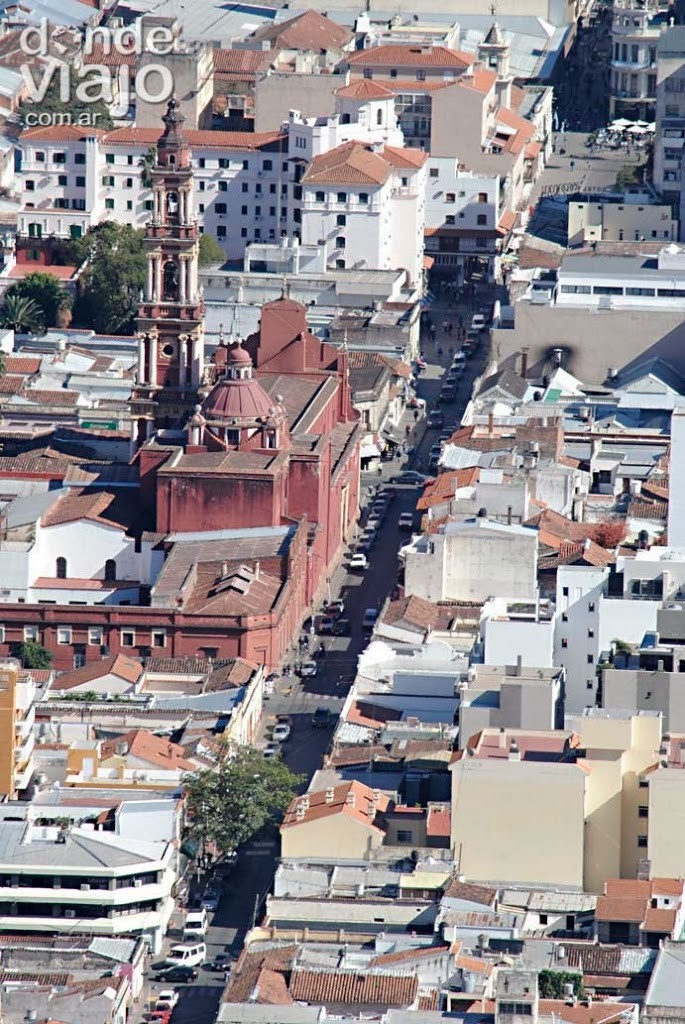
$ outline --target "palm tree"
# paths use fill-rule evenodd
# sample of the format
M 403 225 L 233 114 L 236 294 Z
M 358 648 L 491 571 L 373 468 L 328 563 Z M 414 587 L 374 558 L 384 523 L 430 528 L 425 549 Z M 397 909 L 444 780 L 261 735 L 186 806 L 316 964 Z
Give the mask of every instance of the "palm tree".
M 11 294 L 6 296 L 0 310 L 0 326 L 12 329 L 18 333 L 41 333 L 44 328 L 42 311 L 34 300 L 26 296 Z
M 152 187 L 152 177 L 151 173 L 157 161 L 157 152 L 155 146 L 150 146 L 144 155 L 139 158 L 138 165 L 141 169 L 141 183 L 144 188 L 148 189 Z

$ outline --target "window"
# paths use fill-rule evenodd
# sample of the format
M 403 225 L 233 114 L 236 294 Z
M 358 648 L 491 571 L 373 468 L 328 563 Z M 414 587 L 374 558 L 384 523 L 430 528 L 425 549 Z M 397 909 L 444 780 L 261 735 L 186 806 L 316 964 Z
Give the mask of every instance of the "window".
M 639 788 L 644 789 L 648 788 L 648 780 L 645 778 L 640 778 L 638 783 L 639 787 Z
M 143 206 L 144 206 L 144 210 L 149 212 L 153 210 L 153 201 L 151 200 L 145 200 Z
M 413 839 L 413 834 L 411 830 L 404 830 L 398 829 L 397 834 L 397 838 L 398 842 L 412 843 Z
M 262 171 L 269 171 L 273 170 L 273 162 L 269 159 L 265 159 L 262 164 Z
M 366 79 L 372 79 L 373 75 L 373 73 L 372 69 L 368 68 L 364 68 L 363 73 L 363 77 Z
M 35 161 L 38 162 L 45 162 L 45 153 L 41 151 L 37 151 L 35 154 Z
M 416 80 L 419 81 L 424 81 L 426 77 L 425 71 L 419 68 L 416 72 Z
M 359 194 L 359 203 L 364 205 L 368 204 L 369 201 L 369 197 L 367 193 L 363 192 Z
M 28 191 L 35 191 L 35 182 L 30 179 L 25 181 L 25 189 Z
M 546 914 L 540 914 L 539 917 L 539 921 L 540 925 L 547 925 L 548 923 L 548 915 Z
M 71 644 L 72 640 L 72 632 L 71 627 L 57 627 L 57 644 L 62 645 Z
M 435 167 L 431 167 L 430 169 L 429 167 L 429 177 L 432 178 L 438 178 L 439 176 L 439 169 Z
M 337 259 L 335 265 L 337 269 L 345 269 L 345 260 L 343 259 Z
M 74 162 L 77 164 L 82 165 L 86 163 L 85 154 L 81 153 L 75 154 Z
M 57 152 L 53 154 L 53 163 L 58 164 L 66 164 L 66 152 Z
M 445 195 L 445 203 L 455 203 L 456 199 L 456 194 L 453 192 L 447 192 Z
M 527 1003 L 505 1002 L 499 1002 L 499 1012 L 501 1015 L 522 1016 L 532 1016 L 532 1005 Z
M 638 816 L 641 818 L 648 818 L 648 806 L 644 805 L 640 805 L 638 808 Z
M 114 164 L 115 162 L 115 157 L 113 153 L 110 153 L 106 154 L 106 163 L 109 164 Z
M 166 646 L 166 632 L 163 630 L 152 630 L 151 642 L 153 647 L 158 647 L 162 648 Z
M 55 574 L 57 579 L 67 579 L 67 563 L 66 558 L 61 556 L 56 559 L 55 568 Z
M 592 654 L 588 654 L 587 657 L 587 664 L 591 665 L 594 664 L 594 655 Z
M 568 647 L 568 639 L 564 637 L 564 638 L 561 639 L 561 648 L 563 649 L 567 649 Z
M 134 179 L 132 178 L 126 178 L 124 183 L 126 188 L 133 188 L 134 184 Z
M 96 627 L 89 627 L 88 632 L 88 644 L 92 646 L 101 646 L 103 642 L 103 632 L 102 627 Z
M 226 214 L 227 210 L 227 204 L 222 202 L 215 204 L 215 210 L 217 214 Z
M 613 286 L 601 286 L 595 285 L 593 288 L 593 295 L 623 295 L 623 287 Z
M 198 212 L 201 213 L 201 214 L 205 212 L 205 204 L 203 203 L 199 203 L 198 206 Z
M 445 216 L 445 224 L 448 225 L 455 225 L 456 221 L 455 218 L 456 217 L 452 214 Z
M 563 623 L 567 623 L 568 621 L 568 613 L 564 612 L 565 613 L 562 613 L 561 619 Z
M 277 189 L 275 183 L 271 183 L 269 187 L 269 193 L 272 194 L 276 194 Z
M 638 835 L 638 840 L 637 844 L 639 848 L 647 848 L 648 844 L 648 839 L 647 835 Z
M 80 188 L 85 187 L 86 183 L 86 181 L 85 176 L 77 176 L 76 179 L 76 187 Z
M 479 214 L 478 216 L 477 214 L 477 224 L 480 225 L 486 225 L 487 223 L 487 215 L 483 214 Z
M 588 612 L 591 613 L 595 612 L 595 602 L 591 600 L 588 604 Z
M 477 194 L 479 195 L 477 200 L 479 204 L 487 203 L 488 199 L 488 196 L 486 192 L 481 192 Z
M 113 198 L 109 198 L 105 200 L 105 208 L 108 209 L 114 209 L 115 205 L 115 202 Z
M 245 159 L 242 164 L 243 170 L 249 170 L 249 160 Z
M 226 192 L 228 189 L 228 184 L 225 180 L 221 180 L 218 184 L 218 190 L 221 191 Z
M 562 589 L 562 596 L 567 597 L 569 596 L 569 590 L 568 586 L 563 586 Z
M 336 239 L 336 249 L 344 249 L 346 245 L 346 239 L 342 236 L 338 236 Z
M 117 572 L 116 561 L 113 559 L 107 559 L 105 563 L 104 572 L 104 577 L 105 581 L 115 581 L 117 578 Z
M 261 216 L 261 211 L 262 213 L 261 207 L 262 206 L 258 205 L 256 206 L 255 207 L 255 215 L 257 216 Z
M 593 629 L 588 629 L 588 638 L 590 639 L 594 638 L 595 634 Z
M 217 238 L 225 238 L 226 236 L 226 227 L 223 225 L 219 225 L 217 228 Z
M 74 650 L 73 659 L 73 665 L 74 669 L 84 667 L 86 663 L 86 658 L 85 647 L 82 645 L 76 645 Z
M 321 202 L 321 203 L 325 201 L 325 193 L 322 191 L 317 191 L 315 194 L 315 201 L 317 202 Z
M 67 186 L 68 184 L 68 179 L 67 175 L 59 175 L 58 178 L 58 185 L 63 186 Z
M 39 636 L 38 627 L 34 625 L 25 625 L 23 629 L 23 638 L 25 642 L 38 642 Z
M 68 199 L 57 197 L 54 202 L 55 207 L 59 209 L 69 209 L 69 203 Z
M 346 203 L 347 201 L 347 193 L 343 192 L 338 192 L 337 195 L 337 202 L 342 203 Z
M 589 691 L 594 689 L 594 681 L 590 679 L 589 678 L 586 682 L 586 687 Z
M 247 205 L 243 205 L 242 207 L 241 205 L 241 215 L 246 216 L 248 215 L 248 207 Z
M 106 187 L 110 187 L 114 186 L 115 181 L 114 177 L 110 175 L 107 175 L 102 177 L 102 185 Z
M 255 232 L 255 240 L 260 240 L 261 238 L 261 229 L 256 227 Z
M 241 188 L 242 193 L 248 193 L 249 191 L 249 187 L 248 183 L 242 183 Z
M 336 215 L 336 226 L 346 226 L 346 215 L 342 214 Z
M 127 154 L 127 165 L 132 166 L 134 162 L 134 160 L 133 156 L 129 154 L 128 156 Z
M 122 629 L 120 633 L 120 640 L 121 646 L 130 648 L 135 646 L 135 630 Z
M 262 187 L 260 183 L 256 183 L 255 190 L 256 194 L 261 194 L 262 192 Z
M 274 218 L 277 214 L 277 208 L 274 206 L 270 206 L 269 209 L 269 215 Z
M 241 228 L 241 237 L 243 238 L 247 238 L 247 228 Z

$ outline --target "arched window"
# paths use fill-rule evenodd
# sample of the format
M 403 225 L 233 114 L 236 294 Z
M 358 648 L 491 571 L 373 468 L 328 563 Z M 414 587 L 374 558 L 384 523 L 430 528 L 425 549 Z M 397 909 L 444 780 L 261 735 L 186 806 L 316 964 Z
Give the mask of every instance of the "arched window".
M 178 269 L 176 264 L 173 260 L 169 260 L 164 264 L 163 279 L 163 298 L 169 300 L 173 300 L 177 299 L 178 283 Z
M 381 108 L 377 112 L 377 125 L 382 126 L 383 122 L 383 112 Z
M 114 559 L 108 559 L 105 563 L 105 581 L 115 581 L 117 577 L 116 576 L 116 563 Z
M 66 558 L 60 556 L 56 560 L 56 567 L 55 571 L 57 579 L 67 579 L 67 563 Z

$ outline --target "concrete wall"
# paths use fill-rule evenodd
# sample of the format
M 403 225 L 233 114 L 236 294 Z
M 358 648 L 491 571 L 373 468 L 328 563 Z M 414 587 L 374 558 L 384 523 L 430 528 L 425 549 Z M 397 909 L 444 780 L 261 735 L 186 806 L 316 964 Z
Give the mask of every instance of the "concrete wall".
M 603 707 L 614 710 L 627 710 L 634 709 L 660 712 L 663 717 L 663 732 L 685 733 L 685 677 L 682 673 L 661 671 L 606 669 L 603 673 Z
M 641 851 L 648 856 L 650 865 L 650 877 L 685 877 L 685 774 L 682 770 L 660 768 L 648 775 L 648 790 L 640 789 L 641 803 L 648 804 L 648 849 Z
M 568 245 L 581 245 L 585 242 L 604 241 L 677 240 L 677 221 L 673 220 L 670 206 L 642 204 L 632 202 L 614 203 L 573 202 L 568 204 Z
M 499 881 L 579 887 L 583 886 L 583 854 L 585 789 L 587 777 L 581 768 L 568 764 L 465 758 L 453 765 L 452 824 L 452 841 L 460 872 L 472 881 Z
M 345 80 L 338 75 L 285 73 L 271 72 L 257 77 L 255 85 L 255 131 L 279 130 L 283 122 L 288 120 L 289 110 L 297 110 L 305 117 L 316 117 L 334 114 L 336 107 L 335 90 L 343 86 Z
M 550 621 L 537 623 L 530 621 L 513 620 L 490 618 L 484 624 L 485 655 L 484 662 L 489 665 L 514 664 L 520 655 L 523 665 L 534 665 L 547 668 L 554 664 L 553 655 L 554 623 Z
M 359 860 L 366 859 L 369 851 L 382 845 L 384 835 L 379 830 L 356 821 L 349 814 L 339 813 L 312 821 L 304 822 L 282 829 L 281 834 L 281 858 L 296 859 L 309 857 L 320 858 L 329 858 L 334 855 L 339 860 Z

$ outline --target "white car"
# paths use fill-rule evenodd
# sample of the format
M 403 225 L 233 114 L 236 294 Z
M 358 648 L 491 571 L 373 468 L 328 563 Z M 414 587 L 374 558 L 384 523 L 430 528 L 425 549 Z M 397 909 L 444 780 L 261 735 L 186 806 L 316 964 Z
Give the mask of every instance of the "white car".
M 281 756 L 282 751 L 280 743 L 276 742 L 269 742 L 262 751 L 263 757 L 267 759 L 272 759 Z
M 158 993 L 156 1002 L 154 1007 L 155 1011 L 161 1011 L 173 1009 L 178 1001 L 178 993 L 172 989 L 167 990 L 163 990 Z
M 367 569 L 368 565 L 368 560 L 365 554 L 358 552 L 350 556 L 349 565 L 350 571 L 363 571 Z
M 316 676 L 318 671 L 318 666 L 316 662 L 312 660 L 302 663 L 300 669 L 299 676 L 310 678 Z
M 402 512 L 397 523 L 400 530 L 405 530 L 409 531 L 413 530 L 414 522 L 414 513 L 410 512 Z M 438 451 L 438 458 L 440 454 Z
M 291 733 L 291 729 L 289 725 L 285 723 L 276 723 L 272 732 L 272 741 L 282 743 L 289 739 Z
M 486 320 L 484 315 L 480 314 L 473 314 L 471 322 L 471 330 L 480 331 L 484 330 L 486 326 Z

